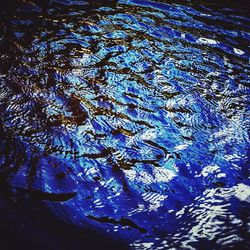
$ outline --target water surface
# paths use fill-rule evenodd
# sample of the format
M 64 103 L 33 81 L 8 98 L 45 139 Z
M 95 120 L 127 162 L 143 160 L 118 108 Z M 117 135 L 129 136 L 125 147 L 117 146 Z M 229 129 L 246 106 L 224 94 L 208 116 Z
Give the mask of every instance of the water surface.
M 0 45 L 0 172 L 2 184 L 10 191 L 9 196 L 29 200 L 32 206 L 33 202 L 44 204 L 57 216 L 68 223 L 107 234 L 110 238 L 123 240 L 133 249 L 219 249 L 231 247 L 247 248 L 250 222 L 249 210 L 250 196 L 248 145 L 249 113 L 249 78 L 250 28 L 249 7 L 241 2 L 225 1 L 144 1 L 140 0 L 102 1 L 68 1 L 64 0 L 46 4 L 17 2 L 13 9 L 9 6 L 2 9 Z

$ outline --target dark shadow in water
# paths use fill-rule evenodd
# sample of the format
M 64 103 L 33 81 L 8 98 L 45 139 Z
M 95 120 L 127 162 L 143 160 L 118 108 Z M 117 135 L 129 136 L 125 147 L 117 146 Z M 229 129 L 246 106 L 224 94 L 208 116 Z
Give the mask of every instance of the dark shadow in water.
M 32 200 L 28 199 L 25 195 L 21 193 L 13 195 L 7 185 L 3 185 L 3 181 L 1 178 L 0 211 L 0 245 L 2 250 L 15 250 L 19 249 L 34 250 L 87 250 L 98 249 L 121 250 L 129 249 L 126 243 L 120 240 L 112 239 L 108 236 L 90 229 L 83 229 L 68 223 L 58 218 L 36 199 Z

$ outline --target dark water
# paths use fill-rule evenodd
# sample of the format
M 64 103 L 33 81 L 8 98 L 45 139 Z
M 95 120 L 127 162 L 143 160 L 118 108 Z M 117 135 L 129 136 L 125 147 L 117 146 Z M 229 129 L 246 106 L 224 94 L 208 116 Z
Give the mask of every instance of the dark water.
M 46 241 L 60 241 L 66 237 L 69 249 L 99 249 L 94 242 L 102 234 L 133 249 L 212 249 L 249 248 L 250 216 L 249 147 L 249 118 L 250 28 L 249 5 L 240 1 L 145 1 L 141 0 L 121 1 L 66 1 L 39 2 L 18 1 L 5 3 L 1 9 L 0 38 L 0 164 L 1 194 L 8 203 L 8 209 L 14 210 L 8 217 L 19 217 L 33 208 L 48 229 L 55 224 L 60 228 L 73 226 L 93 233 L 92 245 L 84 247 L 80 241 L 81 231 L 69 230 L 53 238 L 53 229 L 43 234 L 37 229 L 42 226 L 25 221 L 25 230 L 29 230 Z M 43 212 L 45 207 L 59 222 L 54 222 L 50 215 Z M 8 222 L 7 218 L 1 228 L 3 232 Z M 0 204 L 3 212 L 5 205 Z M 53 222 L 47 225 L 46 220 Z

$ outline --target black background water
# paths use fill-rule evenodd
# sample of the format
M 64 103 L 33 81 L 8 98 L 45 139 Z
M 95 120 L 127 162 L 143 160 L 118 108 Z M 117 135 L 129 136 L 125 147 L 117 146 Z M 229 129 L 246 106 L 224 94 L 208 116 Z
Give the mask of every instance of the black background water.
M 34 249 L 116 249 L 129 246 L 136 249 L 193 249 L 249 248 L 249 169 L 248 165 L 249 93 L 249 6 L 241 1 L 208 1 L 136 1 L 58 1 L 46 2 L 10 1 L 1 5 L 0 70 L 0 119 L 1 233 L 1 243 L 8 249 L 23 247 Z

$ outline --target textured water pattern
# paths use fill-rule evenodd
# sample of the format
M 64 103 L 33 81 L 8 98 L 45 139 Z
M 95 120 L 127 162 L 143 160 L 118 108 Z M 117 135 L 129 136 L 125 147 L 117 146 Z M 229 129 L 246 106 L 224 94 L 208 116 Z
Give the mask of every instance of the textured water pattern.
M 202 245 L 208 249 L 214 249 L 242 246 L 249 247 L 247 239 L 250 229 L 250 189 L 248 161 L 249 97 L 250 10 L 247 5 L 231 3 L 235 1 L 164 1 L 123 0 L 119 1 L 56 1 L 44 6 L 20 2 L 12 14 L 8 13 L 1 25 L 0 50 L 1 61 L 0 92 L 0 152 L 0 174 L 13 192 L 26 194 L 30 198 L 46 203 L 54 213 L 73 224 L 106 232 L 113 237 L 124 239 L 133 249 L 195 249 Z

